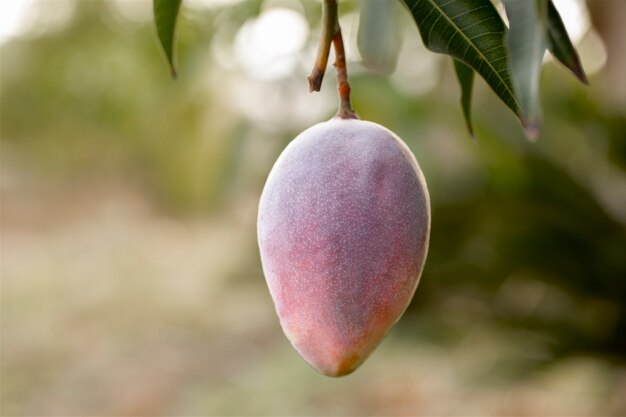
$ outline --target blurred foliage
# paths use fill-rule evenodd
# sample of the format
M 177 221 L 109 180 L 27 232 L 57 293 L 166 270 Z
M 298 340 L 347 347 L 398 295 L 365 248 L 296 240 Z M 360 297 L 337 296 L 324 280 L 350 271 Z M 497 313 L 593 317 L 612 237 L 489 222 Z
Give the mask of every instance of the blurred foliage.
M 450 62 L 438 61 L 435 89 L 414 95 L 390 77 L 379 77 L 365 71 L 357 61 L 350 64 L 354 106 L 362 118 L 382 123 L 405 139 L 422 166 L 431 191 L 433 220 L 429 258 L 416 297 L 394 334 L 396 346 L 407 343 L 418 353 L 428 343 L 447 348 L 458 346 L 475 329 L 489 329 L 500 344 L 513 343 L 524 349 L 516 359 L 502 362 L 496 370 L 523 377 L 542 367 L 557 365 L 582 354 L 622 367 L 626 354 L 626 212 L 623 205 L 626 176 L 626 119 L 622 110 L 609 105 L 600 87 L 603 72 L 590 75 L 591 88 L 585 88 L 550 61 L 542 78 L 545 127 L 538 143 L 527 143 L 515 119 L 482 82 L 476 82 L 473 120 L 477 141 L 468 138 L 457 102 L 459 94 Z M 262 10 L 258 1 L 246 1 L 230 6 L 183 10 L 179 30 L 179 78 L 173 83 L 164 67 L 150 20 L 129 21 L 107 1 L 77 2 L 72 20 L 60 30 L 19 37 L 1 46 L 0 98 L 3 175 L 29 176 L 57 184 L 59 191 L 99 187 L 104 184 L 141 190 L 157 210 L 170 219 L 205 219 L 215 231 L 225 212 L 238 212 L 247 200 L 256 201 L 272 163 L 290 139 L 310 124 L 309 119 L 293 117 L 296 98 L 317 99 L 306 95 L 306 75 L 311 60 L 306 50 L 293 75 L 277 81 L 258 81 L 218 57 L 220 50 L 232 51 L 238 29 Z M 255 246 L 254 210 L 247 212 L 242 235 L 225 232 L 236 243 L 211 245 L 213 257 L 236 260 L 226 276 L 229 288 L 244 292 L 252 288 L 251 299 L 267 299 Z M 255 103 L 270 103 L 267 91 L 278 97 L 283 107 L 268 121 L 260 122 L 237 106 L 237 85 Z M 279 339 L 281 350 L 250 378 L 260 378 L 273 366 L 275 383 L 291 378 L 291 369 L 281 368 L 286 341 Z M 299 9 L 313 26 L 306 48 L 315 49 L 319 12 L 316 2 L 279 3 Z M 12 393 L 25 402 L 29 374 L 16 365 L 10 375 L 17 378 Z M 220 403 L 241 399 L 222 386 L 212 398 Z M 131 279 L 123 284 L 133 294 L 142 294 L 145 289 Z M 342 6 L 342 14 L 359 12 L 353 1 Z M 3 207 L 16 197 L 3 188 Z M 186 311 L 190 328 L 204 326 Z M 328 75 L 322 90 L 333 91 L 332 74 Z M 405 36 L 419 36 L 411 25 L 404 28 Z M 12 226 L 10 217 L 3 215 L 3 230 Z M 329 105 L 321 122 L 336 110 Z M 217 306 L 234 314 L 225 301 Z M 16 313 L 2 321 L 20 320 Z M 422 47 L 411 54 L 429 54 Z M 199 391 L 187 395 L 203 398 Z M 44 209 L 41 216 L 54 216 Z M 183 279 L 174 272 L 170 279 Z M 150 317 L 141 317 L 138 327 Z

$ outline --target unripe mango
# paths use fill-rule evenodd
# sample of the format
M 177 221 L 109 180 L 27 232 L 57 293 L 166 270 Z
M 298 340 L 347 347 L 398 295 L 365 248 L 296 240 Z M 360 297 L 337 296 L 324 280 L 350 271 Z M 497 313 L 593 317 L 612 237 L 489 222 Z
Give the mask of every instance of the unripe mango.
M 284 332 L 294 347 L 309 364 L 327 376 L 340 376 L 351 373 L 364 361 L 405 311 L 416 289 L 426 259 L 430 227 L 430 206 L 426 183 L 415 158 L 403 141 L 389 130 L 375 123 L 353 119 L 336 118 L 309 128 L 294 139 L 281 154 L 270 173 L 261 197 L 258 216 L 258 239 L 264 274 Z

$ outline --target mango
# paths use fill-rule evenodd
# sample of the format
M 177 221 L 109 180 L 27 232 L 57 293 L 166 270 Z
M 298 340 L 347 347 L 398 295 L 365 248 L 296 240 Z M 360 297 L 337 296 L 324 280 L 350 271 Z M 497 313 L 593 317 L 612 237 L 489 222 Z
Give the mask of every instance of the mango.
M 347 375 L 359 367 L 403 314 L 414 295 L 427 255 L 430 227 L 430 203 L 425 179 L 415 158 L 404 142 L 391 131 L 375 123 L 354 119 L 335 118 L 305 130 L 286 147 L 271 170 L 261 196 L 258 214 L 258 241 L 264 274 L 283 331 L 294 347 L 311 366 L 327 376 Z

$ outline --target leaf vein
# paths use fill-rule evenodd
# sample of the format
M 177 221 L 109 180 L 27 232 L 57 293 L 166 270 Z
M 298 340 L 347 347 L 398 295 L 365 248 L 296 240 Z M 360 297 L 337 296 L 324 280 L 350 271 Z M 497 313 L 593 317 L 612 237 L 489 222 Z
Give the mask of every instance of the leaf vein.
M 488 8 L 491 6 L 480 6 L 480 7 L 473 9 L 468 10 L 461 13 L 455 16 L 451 17 L 450 18 L 450 19 L 455 20 L 461 17 L 476 11 L 479 10 L 486 8 Z
M 430 41 L 431 38 L 431 35 L 433 30 L 436 26 L 437 23 L 441 17 L 441 16 L 442 15 L 438 16 L 432 24 L 431 28 L 430 29 L 427 37 Z

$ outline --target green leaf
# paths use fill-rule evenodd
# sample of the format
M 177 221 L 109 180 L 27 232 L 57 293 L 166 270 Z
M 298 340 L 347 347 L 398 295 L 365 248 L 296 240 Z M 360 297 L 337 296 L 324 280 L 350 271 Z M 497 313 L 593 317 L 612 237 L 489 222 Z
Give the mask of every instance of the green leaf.
M 546 42 L 543 23 L 547 15 L 547 0 L 502 0 L 505 8 L 510 25 L 510 29 L 506 37 L 511 56 L 511 64 L 514 86 L 522 108 L 522 121 L 529 139 L 535 139 L 538 135 L 541 122 L 540 109 L 539 82 L 543 58 L 546 48 Z
M 398 4 L 393 1 L 367 0 L 361 0 L 359 4 L 361 8 L 360 12 L 359 25 L 357 36 L 357 46 L 365 67 L 382 74 L 389 74 L 393 72 L 395 68 L 401 45 L 401 34 L 395 20 L 395 11 Z
M 521 117 L 520 105 L 513 88 L 504 39 L 507 28 L 490 0 L 403 0 L 415 20 L 425 46 L 432 51 L 450 55 L 467 65 L 480 74 L 499 97 L 515 114 Z
M 589 84 L 577 52 L 570 39 L 558 11 L 551 0 L 548 3 L 548 16 L 545 29 L 547 38 L 547 44 L 548 48 L 554 57 L 571 71 L 582 83 Z
M 470 116 L 471 112 L 471 100 L 473 88 L 474 72 L 471 68 L 460 61 L 456 59 L 453 59 L 456 75 L 460 85 L 462 93 L 461 94 L 461 105 L 467 128 L 471 135 L 473 136 L 473 130 Z
M 182 0 L 153 0 L 153 8 L 158 37 L 171 69 L 172 75 L 175 79 L 176 75 L 175 43 L 175 31 L 177 18 Z

